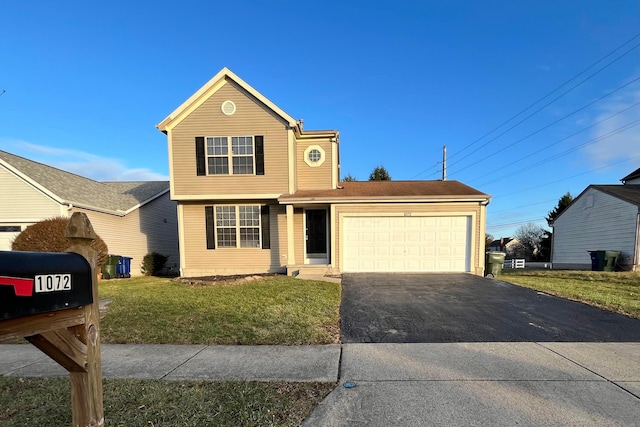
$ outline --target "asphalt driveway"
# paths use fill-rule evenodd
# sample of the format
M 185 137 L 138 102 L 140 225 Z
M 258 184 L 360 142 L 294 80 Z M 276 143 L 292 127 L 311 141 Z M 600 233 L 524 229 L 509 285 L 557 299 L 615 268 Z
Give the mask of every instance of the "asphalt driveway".
M 346 343 L 434 343 L 479 342 L 640 342 L 640 321 L 583 304 L 551 296 L 496 280 L 465 274 L 344 274 L 342 281 L 341 322 L 342 341 Z

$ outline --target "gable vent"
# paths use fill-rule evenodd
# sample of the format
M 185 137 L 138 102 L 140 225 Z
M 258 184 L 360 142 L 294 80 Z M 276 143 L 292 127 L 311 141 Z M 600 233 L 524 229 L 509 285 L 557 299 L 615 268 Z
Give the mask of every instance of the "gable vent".
M 233 115 L 236 111 L 236 106 L 234 102 L 230 100 L 227 100 L 222 103 L 221 109 L 223 113 L 224 114 L 228 116 Z

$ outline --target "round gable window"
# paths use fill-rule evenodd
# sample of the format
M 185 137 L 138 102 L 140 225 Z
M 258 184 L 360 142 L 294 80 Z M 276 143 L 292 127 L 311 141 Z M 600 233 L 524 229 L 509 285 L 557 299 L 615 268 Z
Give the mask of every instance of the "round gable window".
M 236 111 L 236 106 L 234 102 L 230 100 L 229 100 L 222 102 L 221 109 L 223 113 L 224 114 L 228 116 L 233 115 Z
M 324 163 L 325 159 L 325 152 L 323 148 L 318 145 L 314 145 L 307 147 L 304 153 L 304 160 L 306 164 L 312 167 L 316 167 L 320 166 Z

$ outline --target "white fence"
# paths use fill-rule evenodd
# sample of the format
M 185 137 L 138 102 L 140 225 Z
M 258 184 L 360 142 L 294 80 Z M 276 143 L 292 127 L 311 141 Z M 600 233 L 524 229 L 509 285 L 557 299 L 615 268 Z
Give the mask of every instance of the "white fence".
M 505 260 L 503 264 L 503 268 L 520 269 L 520 268 L 524 269 L 525 267 L 525 259 L 508 259 L 510 260 Z

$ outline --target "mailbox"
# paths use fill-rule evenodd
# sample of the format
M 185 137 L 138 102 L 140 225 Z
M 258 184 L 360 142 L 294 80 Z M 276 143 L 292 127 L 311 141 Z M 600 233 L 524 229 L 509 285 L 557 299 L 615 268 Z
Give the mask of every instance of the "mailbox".
M 78 307 L 93 303 L 92 288 L 92 278 L 90 265 L 83 256 L 73 253 L 54 253 L 7 251 L 0 251 L 0 320 L 4 320 L 14 318 Z

